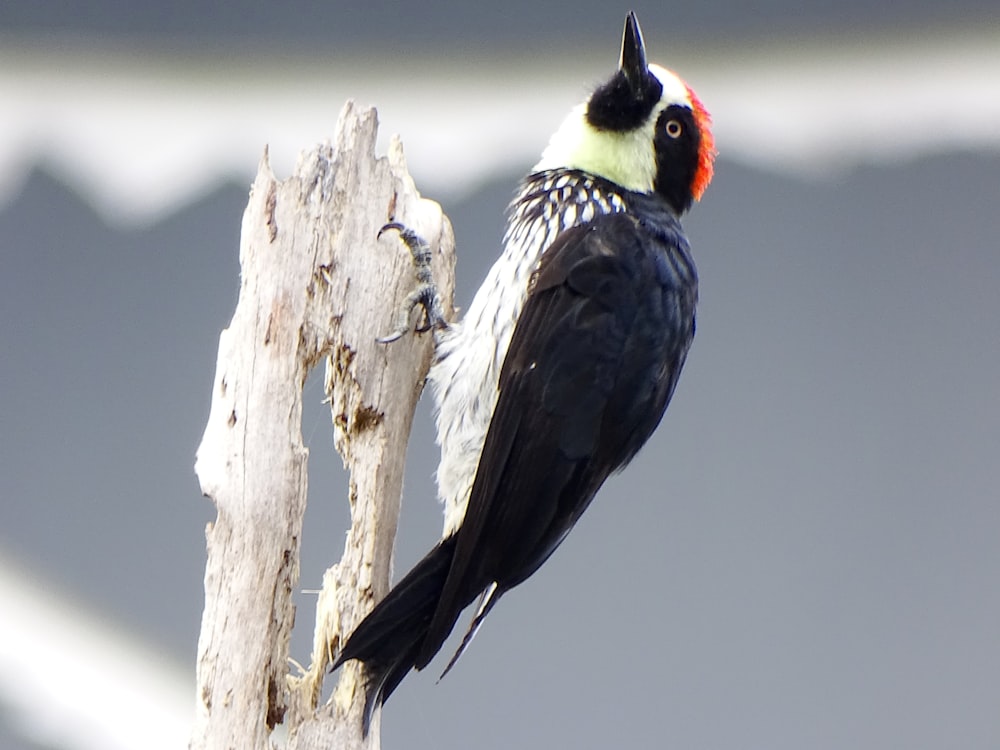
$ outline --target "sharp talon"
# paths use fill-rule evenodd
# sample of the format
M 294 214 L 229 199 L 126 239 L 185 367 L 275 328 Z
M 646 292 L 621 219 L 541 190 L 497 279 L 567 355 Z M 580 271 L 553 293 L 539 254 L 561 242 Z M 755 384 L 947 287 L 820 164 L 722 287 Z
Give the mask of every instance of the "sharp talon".
M 401 239 L 410 252 L 412 259 L 417 282 L 416 286 L 408 295 L 397 315 L 395 330 L 385 336 L 376 338 L 377 343 L 390 343 L 399 339 L 411 329 L 410 316 L 414 307 L 422 306 L 425 316 L 425 323 L 413 329 L 420 333 L 435 329 L 442 329 L 447 326 L 439 294 L 431 273 L 432 252 L 428 244 L 418 235 L 404 225 L 397 222 L 386 223 L 379 231 L 378 238 L 388 230 L 398 231 Z
M 398 231 L 402 234 L 405 230 L 405 226 L 397 222 L 391 222 L 382 226 L 379 231 L 377 235 L 377 239 L 381 238 L 384 232 L 388 230 L 394 230 Z
M 388 344 L 394 342 L 401 338 L 404 332 L 395 331 L 385 336 L 379 337 L 376 338 L 376 342 L 382 344 Z

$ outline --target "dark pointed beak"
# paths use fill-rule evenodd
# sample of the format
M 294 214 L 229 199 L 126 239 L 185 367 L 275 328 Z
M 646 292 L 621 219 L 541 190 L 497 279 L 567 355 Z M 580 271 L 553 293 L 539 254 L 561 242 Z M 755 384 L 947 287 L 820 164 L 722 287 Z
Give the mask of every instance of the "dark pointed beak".
M 627 16 L 624 28 L 620 61 L 620 69 L 625 76 L 631 88 L 637 95 L 644 91 L 648 73 L 647 58 L 640 28 L 634 11 L 630 11 Z

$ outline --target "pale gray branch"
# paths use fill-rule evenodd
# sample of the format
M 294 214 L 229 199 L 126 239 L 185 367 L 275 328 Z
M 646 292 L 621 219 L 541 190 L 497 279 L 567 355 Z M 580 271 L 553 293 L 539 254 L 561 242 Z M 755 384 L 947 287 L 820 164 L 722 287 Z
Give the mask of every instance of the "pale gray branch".
M 394 140 L 387 158 L 374 157 L 377 123 L 374 110 L 358 111 L 349 101 L 341 114 L 334 146 L 324 145 L 302 155 L 293 176 L 281 182 L 272 174 L 265 151 L 243 220 L 240 256 L 242 281 L 236 312 L 220 340 L 211 411 L 195 465 L 203 492 L 215 502 L 219 516 L 207 529 L 206 599 L 198 650 L 198 701 L 191 748 L 268 748 L 273 726 L 285 723 L 291 748 L 378 748 L 378 719 L 365 743 L 360 738 L 360 715 L 364 697 L 357 665 L 346 664 L 330 705 L 318 706 L 323 678 L 341 641 L 388 589 L 408 433 L 431 355 L 431 335 L 408 335 L 388 346 L 375 340 L 392 329 L 396 307 L 415 283 L 411 258 L 393 232 L 376 241 L 380 226 L 398 220 L 422 234 L 434 249 L 433 267 L 448 311 L 452 297 L 454 252 L 450 225 L 435 203 L 421 199 L 407 174 L 399 143 Z M 298 582 L 299 547 L 307 494 L 306 451 L 301 438 L 302 388 L 310 369 L 325 358 L 337 448 L 351 474 L 349 493 L 353 521 L 342 560 L 327 572 L 318 606 L 313 662 L 303 675 L 289 676 L 288 648 L 294 614 L 291 595 Z

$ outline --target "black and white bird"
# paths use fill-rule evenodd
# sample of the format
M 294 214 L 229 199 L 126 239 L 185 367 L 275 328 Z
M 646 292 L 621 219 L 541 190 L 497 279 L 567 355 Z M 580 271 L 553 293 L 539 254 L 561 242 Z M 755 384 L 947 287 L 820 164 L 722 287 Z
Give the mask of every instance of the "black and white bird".
M 618 71 L 565 119 L 513 200 L 502 252 L 460 322 L 438 325 L 434 362 L 429 377 L 436 398 L 438 439 L 442 454 L 436 477 L 446 516 L 444 538 L 383 599 L 349 637 L 333 667 L 355 658 L 365 663 L 368 685 L 365 726 L 411 668 L 424 669 L 441 648 L 463 610 L 479 597 L 479 604 L 467 634 L 444 673 L 451 669 L 499 598 L 533 574 L 566 537 L 608 476 L 630 462 L 656 428 L 674 391 L 696 328 L 697 274 L 679 218 L 701 196 L 711 179 L 715 154 L 709 115 L 691 89 L 673 72 L 648 62 L 636 15 L 628 13 Z M 421 241 L 404 229 L 403 238 L 412 247 Z

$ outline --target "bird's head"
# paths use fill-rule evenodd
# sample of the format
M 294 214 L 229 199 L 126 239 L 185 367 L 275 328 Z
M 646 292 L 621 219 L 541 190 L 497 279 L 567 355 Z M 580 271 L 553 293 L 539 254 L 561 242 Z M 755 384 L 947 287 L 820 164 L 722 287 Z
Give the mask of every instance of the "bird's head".
M 648 64 L 641 32 L 635 14 L 630 11 L 625 23 L 619 69 L 583 103 L 574 108 L 550 141 L 534 171 L 563 168 L 577 169 L 608 180 L 626 189 L 644 193 L 657 193 L 680 215 L 700 198 L 712 178 L 715 153 L 710 116 L 691 88 L 673 72 L 654 64 Z

